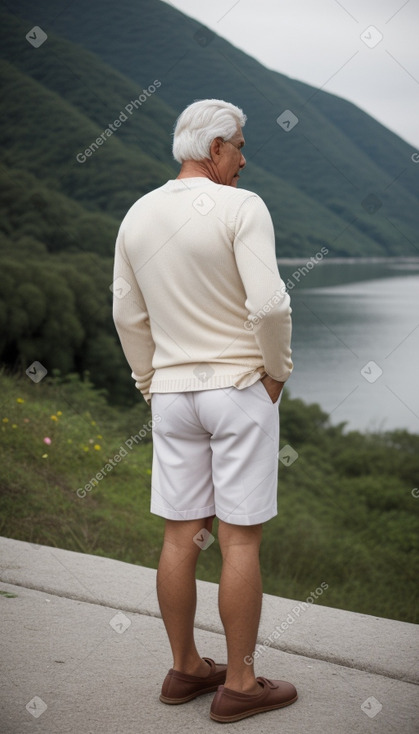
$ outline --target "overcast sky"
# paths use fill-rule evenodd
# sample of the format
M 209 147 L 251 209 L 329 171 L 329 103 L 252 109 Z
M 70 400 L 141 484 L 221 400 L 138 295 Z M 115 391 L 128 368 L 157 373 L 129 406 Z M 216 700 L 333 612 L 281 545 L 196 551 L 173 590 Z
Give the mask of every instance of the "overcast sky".
M 354 103 L 412 145 L 412 151 L 419 149 L 419 0 L 313 0 L 164 0 L 169 4 L 205 25 L 269 68 L 337 95 Z

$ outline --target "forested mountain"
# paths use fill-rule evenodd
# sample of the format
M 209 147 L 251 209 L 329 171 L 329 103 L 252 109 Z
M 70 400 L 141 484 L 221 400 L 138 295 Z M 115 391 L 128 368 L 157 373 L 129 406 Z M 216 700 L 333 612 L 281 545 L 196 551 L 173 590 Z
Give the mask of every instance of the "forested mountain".
M 0 360 L 19 369 L 36 359 L 64 372 L 90 370 L 95 384 L 112 390 L 113 398 L 133 392 L 111 321 L 112 256 L 118 224 L 136 198 L 178 174 L 171 153 L 171 136 L 176 116 L 191 101 L 205 97 L 224 98 L 242 107 L 249 118 L 245 128 L 247 166 L 239 184 L 260 194 L 269 206 L 275 224 L 278 257 L 311 257 L 325 245 L 331 256 L 418 255 L 417 171 L 411 161 L 412 148 L 349 102 L 267 69 L 247 55 L 160 0 L 92 0 L 88 3 L 64 0 L 4 0 L 1 11 L 3 111 L 0 127 L 2 150 L 2 224 L 0 242 L 4 291 L 0 301 Z M 299 122 L 287 132 L 276 120 L 286 110 L 291 110 Z
M 170 149 L 174 119 L 187 104 L 197 98 L 219 97 L 242 106 L 249 118 L 245 129 L 248 166 L 240 185 L 259 191 L 271 209 L 278 235 L 278 256 L 311 256 L 321 242 L 335 255 L 416 255 L 418 220 L 417 196 L 419 187 L 409 145 L 350 103 L 272 71 L 160 0 L 129 0 L 82 3 L 63 0 L 19 0 L 5 4 L 11 11 L 2 17 L 3 48 L 8 84 L 3 98 L 8 114 L 3 124 L 7 127 L 8 163 L 29 171 L 88 208 L 113 214 L 117 220 L 135 198 L 176 172 Z M 157 79 L 161 85 L 134 110 L 101 149 L 82 165 L 75 159 L 115 118 Z M 33 25 L 40 26 L 49 38 L 36 49 L 24 38 Z M 298 124 L 287 133 L 276 121 L 280 114 L 289 108 L 298 118 Z

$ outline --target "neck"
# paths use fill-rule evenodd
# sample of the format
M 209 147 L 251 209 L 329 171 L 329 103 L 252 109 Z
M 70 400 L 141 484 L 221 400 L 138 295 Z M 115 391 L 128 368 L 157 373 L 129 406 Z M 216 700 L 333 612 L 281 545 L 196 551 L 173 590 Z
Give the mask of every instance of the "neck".
M 199 177 L 207 178 L 216 183 L 222 183 L 219 179 L 217 170 L 211 160 L 207 159 L 200 161 L 194 161 L 192 160 L 183 162 L 181 169 L 176 179 Z

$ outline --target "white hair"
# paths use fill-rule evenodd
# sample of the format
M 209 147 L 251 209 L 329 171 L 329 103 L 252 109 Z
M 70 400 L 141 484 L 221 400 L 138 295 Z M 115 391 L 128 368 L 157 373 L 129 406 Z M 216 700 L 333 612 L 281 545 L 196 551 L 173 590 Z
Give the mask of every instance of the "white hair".
M 176 121 L 173 138 L 173 156 L 177 162 L 181 164 L 187 160 L 199 161 L 210 157 L 210 147 L 213 140 L 218 137 L 229 140 L 237 133 L 239 127 L 244 127 L 247 117 L 239 107 L 225 101 L 216 99 L 197 100 L 188 106 L 180 115 Z

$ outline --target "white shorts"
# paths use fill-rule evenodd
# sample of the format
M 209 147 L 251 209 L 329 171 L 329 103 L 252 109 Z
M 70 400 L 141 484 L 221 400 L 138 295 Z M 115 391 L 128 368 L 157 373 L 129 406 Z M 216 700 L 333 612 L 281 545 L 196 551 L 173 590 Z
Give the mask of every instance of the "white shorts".
M 278 450 L 279 446 L 279 405 L 281 397 L 274 404 L 259 379 L 255 384 L 240 390 L 235 387 L 176 393 L 153 393 L 151 403 L 152 416 L 155 420 L 153 431 L 153 458 L 151 484 L 151 513 L 173 520 L 189 520 L 214 516 L 228 523 L 240 525 L 252 525 L 264 522 L 277 515 Z

